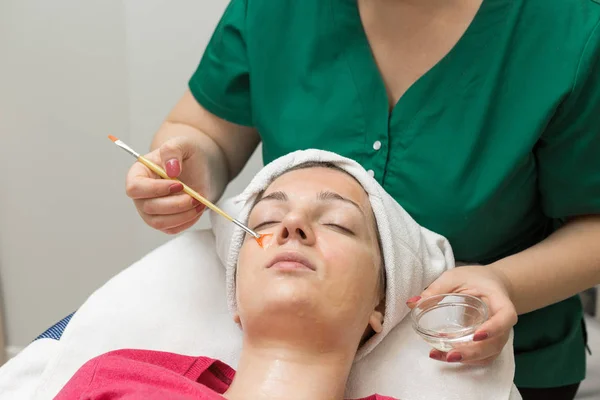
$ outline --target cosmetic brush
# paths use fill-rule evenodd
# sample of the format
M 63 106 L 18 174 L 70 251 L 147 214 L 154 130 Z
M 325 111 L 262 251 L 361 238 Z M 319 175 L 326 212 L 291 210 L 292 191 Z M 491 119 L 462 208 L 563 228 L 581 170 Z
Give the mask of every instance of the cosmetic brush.
M 179 180 L 174 178 L 170 178 L 162 168 L 156 164 L 141 155 L 135 151 L 129 146 L 111 134 L 107 137 L 119 147 L 134 157 L 140 162 L 162 178 L 172 180 L 181 183 L 183 187 L 183 191 L 220 215 L 235 224 L 253 237 L 262 248 L 263 246 L 263 240 L 270 235 L 260 235 L 249 228 L 238 220 L 232 217 L 217 206 L 188 186 Z

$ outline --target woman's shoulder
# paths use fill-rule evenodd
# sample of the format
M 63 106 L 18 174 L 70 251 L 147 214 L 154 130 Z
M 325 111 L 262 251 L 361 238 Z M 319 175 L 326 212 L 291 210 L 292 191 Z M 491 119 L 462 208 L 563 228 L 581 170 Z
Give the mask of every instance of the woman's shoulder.
M 590 46 L 594 46 L 594 39 L 600 32 L 600 0 L 520 0 L 514 4 L 518 4 L 518 13 L 514 13 L 517 24 L 517 34 L 514 38 L 518 44 L 528 43 L 524 47 L 535 46 L 536 50 L 530 53 L 531 57 L 541 59 L 552 58 L 558 54 L 564 62 L 572 62 L 578 63 L 584 52 L 589 51 Z
M 261 58 L 266 54 L 276 54 L 296 45 L 307 48 L 325 37 L 331 38 L 331 30 L 335 31 L 334 16 L 337 5 L 332 2 L 341 0 L 301 0 L 232 0 L 245 2 L 245 19 L 244 24 L 245 40 L 251 54 L 258 54 Z
M 522 6 L 524 11 L 530 14 L 537 14 L 538 21 L 551 25 L 557 24 L 561 26 L 585 30 L 593 29 L 600 20 L 600 0 L 521 0 Z

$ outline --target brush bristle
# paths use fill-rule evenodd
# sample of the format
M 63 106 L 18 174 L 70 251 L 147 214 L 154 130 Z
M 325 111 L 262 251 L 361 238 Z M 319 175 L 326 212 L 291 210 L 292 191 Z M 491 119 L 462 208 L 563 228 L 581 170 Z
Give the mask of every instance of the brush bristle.
M 115 142 L 119 139 L 117 138 L 116 137 L 112 135 L 108 135 L 108 138 L 113 142 Z

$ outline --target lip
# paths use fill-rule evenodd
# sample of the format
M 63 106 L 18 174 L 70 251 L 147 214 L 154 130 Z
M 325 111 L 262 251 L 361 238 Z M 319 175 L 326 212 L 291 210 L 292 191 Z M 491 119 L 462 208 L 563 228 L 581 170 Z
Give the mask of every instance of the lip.
M 296 263 L 300 264 L 309 269 L 313 271 L 317 271 L 316 270 L 315 266 L 305 257 L 301 254 L 297 252 L 284 252 L 277 255 L 268 263 L 267 268 L 270 268 L 279 263 Z

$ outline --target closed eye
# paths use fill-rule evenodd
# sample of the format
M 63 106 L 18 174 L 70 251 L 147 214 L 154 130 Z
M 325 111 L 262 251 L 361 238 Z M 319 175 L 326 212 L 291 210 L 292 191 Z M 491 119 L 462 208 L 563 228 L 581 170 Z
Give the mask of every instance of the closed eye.
M 266 221 L 257 225 L 252 229 L 254 230 L 258 230 L 267 226 L 270 225 L 279 223 L 279 221 Z
M 327 226 L 335 228 L 348 234 L 353 235 L 354 235 L 354 232 L 349 229 L 337 224 L 324 224 Z

